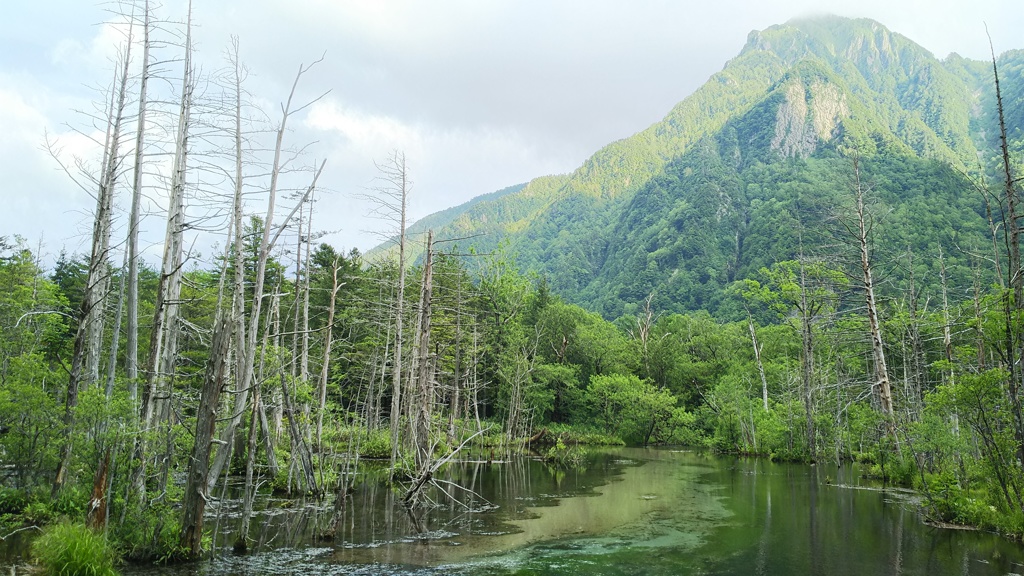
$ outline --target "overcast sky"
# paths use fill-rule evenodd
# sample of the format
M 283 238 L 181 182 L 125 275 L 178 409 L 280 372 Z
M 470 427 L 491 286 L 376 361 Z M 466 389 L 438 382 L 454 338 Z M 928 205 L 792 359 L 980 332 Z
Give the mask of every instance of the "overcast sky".
M 291 120 L 288 143 L 306 148 L 306 162 L 327 158 L 313 226 L 333 232 L 324 239 L 339 248 L 365 250 L 377 244 L 384 223 L 366 218 L 369 206 L 358 197 L 374 186 L 375 164 L 394 150 L 404 150 L 414 185 L 410 211 L 415 219 L 492 191 L 542 175 L 571 172 L 601 146 L 652 125 L 739 52 L 749 32 L 817 12 L 871 18 L 917 42 L 941 58 L 954 51 L 977 60 L 987 58 L 986 22 L 997 52 L 1023 47 L 1024 13 L 1018 0 L 837 0 L 575 1 L 193 0 L 197 59 L 205 73 L 223 67 L 223 54 L 232 34 L 239 37 L 242 58 L 252 73 L 245 85 L 272 118 L 286 96 L 298 66 L 326 56 L 301 82 L 296 99 L 304 102 L 329 90 L 329 94 Z M 89 110 L 99 97 L 94 88 L 109 84 L 119 37 L 102 5 L 85 0 L 12 0 L 5 3 L 0 40 L 0 236 L 22 235 L 34 246 L 41 241 L 47 263 L 64 247 L 70 252 L 86 252 L 93 200 L 66 175 L 42 148 L 46 134 L 63 148 L 66 161 L 74 154 L 88 158 L 93 148 L 73 130 L 90 132 L 86 119 L 74 110 Z M 156 262 L 162 236 L 161 191 L 152 190 L 143 226 L 151 262 Z M 180 19 L 185 0 L 166 0 L 157 14 Z M 119 202 L 117 237 L 124 235 L 124 190 Z

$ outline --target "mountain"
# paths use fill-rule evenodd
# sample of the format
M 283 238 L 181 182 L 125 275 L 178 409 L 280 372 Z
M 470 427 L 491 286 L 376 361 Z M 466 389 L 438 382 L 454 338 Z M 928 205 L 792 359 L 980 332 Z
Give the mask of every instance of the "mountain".
M 566 176 L 548 176 L 535 179 L 528 183 L 511 186 L 495 192 L 478 196 L 463 204 L 421 218 L 407 228 L 407 254 L 410 262 L 421 258 L 426 246 L 416 240 L 425 236 L 427 231 L 431 229 L 442 231 L 444 239 L 463 238 L 472 244 L 482 239 L 503 238 L 516 232 L 538 217 L 549 205 L 553 196 L 550 192 L 564 185 Z M 366 259 L 371 260 L 388 255 L 396 250 L 398 238 L 394 236 L 366 253 Z
M 629 313 L 652 292 L 659 309 L 670 311 L 705 309 L 724 315 L 736 314 L 722 289 L 733 281 L 756 275 L 759 268 L 804 252 L 838 258 L 842 216 L 852 197 L 852 157 L 856 156 L 880 221 L 874 236 L 877 255 L 893 269 L 892 282 L 905 281 L 909 269 L 896 265 L 904 252 L 915 254 L 913 272 L 937 279 L 939 248 L 959 281 L 968 281 L 971 249 L 991 245 L 983 195 L 975 191 L 968 176 L 994 165 L 997 135 L 991 63 L 972 61 L 953 54 L 941 61 L 917 44 L 871 20 L 827 16 L 797 20 L 751 33 L 739 55 L 653 126 L 602 148 L 570 175 L 539 178 L 424 219 L 416 228 L 433 228 L 439 238 L 471 238 L 462 242 L 485 252 L 506 239 L 523 269 L 544 275 L 554 292 L 612 318 Z M 1024 113 L 1024 51 L 1012 51 L 999 58 L 1010 136 L 1021 143 Z

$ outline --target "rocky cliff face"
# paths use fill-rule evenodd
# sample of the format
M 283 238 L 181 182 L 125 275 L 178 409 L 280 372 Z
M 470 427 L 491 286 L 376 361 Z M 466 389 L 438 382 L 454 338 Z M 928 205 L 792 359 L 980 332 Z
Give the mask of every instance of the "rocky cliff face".
M 793 157 L 806 158 L 815 152 L 820 142 L 828 142 L 837 136 L 840 123 L 850 113 L 844 93 L 834 85 L 819 81 L 806 86 L 799 80 L 792 80 L 782 88 L 784 99 L 778 107 L 773 137 L 769 148 L 783 157 Z

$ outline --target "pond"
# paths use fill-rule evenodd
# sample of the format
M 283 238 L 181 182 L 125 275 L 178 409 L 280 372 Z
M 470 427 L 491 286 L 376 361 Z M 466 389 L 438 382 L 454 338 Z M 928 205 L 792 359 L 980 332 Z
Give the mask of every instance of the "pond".
M 922 523 L 913 493 L 882 488 L 861 478 L 856 466 L 806 466 L 716 456 L 687 450 L 622 448 L 590 451 L 579 468 L 566 469 L 523 457 L 505 461 L 471 460 L 452 465 L 429 495 L 434 504 L 411 515 L 399 505 L 400 494 L 377 480 L 381 470 L 364 465 L 361 480 L 349 499 L 343 528 L 336 543 L 317 542 L 314 537 L 331 515 L 330 504 L 262 497 L 263 510 L 253 521 L 253 552 L 244 556 L 230 552 L 240 502 L 229 498 L 217 504 L 207 526 L 218 526 L 218 555 L 214 561 L 179 567 L 126 567 L 125 575 L 318 574 L 607 574 L 611 575 L 742 574 L 774 575 L 959 574 L 995 575 L 1024 574 L 1024 548 L 989 533 L 936 528 Z

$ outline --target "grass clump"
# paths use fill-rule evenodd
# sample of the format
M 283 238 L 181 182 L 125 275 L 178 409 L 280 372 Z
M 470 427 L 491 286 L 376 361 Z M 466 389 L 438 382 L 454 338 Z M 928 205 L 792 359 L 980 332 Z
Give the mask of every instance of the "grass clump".
M 359 457 L 370 459 L 389 459 L 391 455 L 391 445 L 390 432 L 387 430 L 379 430 L 368 433 L 358 448 Z
M 115 551 L 102 534 L 95 533 L 82 524 L 63 521 L 46 528 L 40 537 L 36 539 L 32 546 L 33 555 L 49 575 L 56 576 L 117 576 L 114 567 L 116 559 Z
M 612 446 L 622 446 L 626 444 L 620 436 L 597 429 L 591 426 L 560 424 L 550 424 L 548 428 L 548 433 L 543 440 L 556 442 L 560 441 L 567 445 Z

